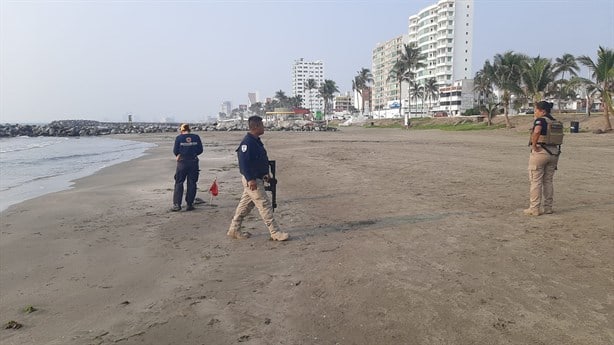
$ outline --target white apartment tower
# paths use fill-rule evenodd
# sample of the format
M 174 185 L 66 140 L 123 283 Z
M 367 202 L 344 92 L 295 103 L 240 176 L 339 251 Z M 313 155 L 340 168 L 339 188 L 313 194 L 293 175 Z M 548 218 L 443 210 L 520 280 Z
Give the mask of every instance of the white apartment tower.
M 417 81 L 422 83 L 429 78 L 435 77 L 439 86 L 450 85 L 455 81 L 465 79 L 472 79 L 473 6 L 473 0 L 440 0 L 436 4 L 421 10 L 418 14 L 409 17 L 409 42 L 415 42 L 417 46 L 426 57 L 425 63 L 427 66 L 417 72 Z
M 373 110 L 382 110 L 387 116 L 391 113 L 389 105 L 399 102 L 397 89 L 399 83 L 388 78 L 393 65 L 397 58 L 398 52 L 394 53 L 390 50 L 400 51 L 403 44 L 415 43 L 425 57 L 424 62 L 427 66 L 416 71 L 416 81 L 421 84 L 425 83 L 426 79 L 435 78 L 439 87 L 449 86 L 460 80 L 473 79 L 472 66 L 473 17 L 473 0 L 440 0 L 435 4 L 424 8 L 415 15 L 410 16 L 408 22 L 408 34 L 397 37 L 383 44 L 378 44 L 373 51 L 372 73 L 374 78 L 373 97 Z M 408 83 L 403 83 L 401 101 L 406 111 L 415 111 L 419 108 L 417 104 L 406 107 L 409 98 Z
M 324 106 L 323 99 L 319 96 L 318 89 L 324 81 L 324 65 L 322 61 L 305 61 L 302 57 L 294 62 L 292 69 L 292 96 L 302 96 L 303 101 L 302 106 L 310 109 L 313 111 L 323 109 Z M 307 89 L 306 84 L 309 79 L 314 79 L 316 84 L 316 89 Z

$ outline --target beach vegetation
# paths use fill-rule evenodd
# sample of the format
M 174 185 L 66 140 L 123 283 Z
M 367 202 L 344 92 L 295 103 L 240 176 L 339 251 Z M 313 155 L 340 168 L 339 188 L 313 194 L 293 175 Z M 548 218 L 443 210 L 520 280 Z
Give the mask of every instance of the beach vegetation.
M 307 90 L 311 95 L 311 90 L 318 89 L 318 85 L 315 79 L 311 78 L 306 81 L 305 80 L 304 86 L 305 90 Z M 309 106 L 310 112 L 313 112 L 313 97 L 309 97 L 310 101 L 310 105 Z
M 612 96 L 614 93 L 614 50 L 605 48 L 600 46 L 597 52 L 597 60 L 595 61 L 591 58 L 587 56 L 579 56 L 576 61 L 589 68 L 591 75 L 591 79 L 581 78 L 575 78 L 573 82 L 585 85 L 587 92 L 594 96 L 600 97 L 604 111 L 605 131 L 612 131 L 612 126 L 609 118 L 609 114 L 614 112 L 612 101 Z
M 451 123 L 435 123 L 428 121 L 422 123 L 419 121 L 412 121 L 412 129 L 420 129 L 427 130 L 436 129 L 444 131 L 463 131 L 486 130 L 490 130 L 494 129 L 505 128 L 506 126 L 505 124 L 501 124 L 493 126 L 483 122 L 479 122 L 477 123 L 472 121 Z
M 369 114 L 371 111 L 371 86 L 373 82 L 373 77 L 370 69 L 366 68 L 362 68 L 354 78 L 352 81 L 352 90 L 356 91 L 360 95 L 362 102 L 361 110 L 364 115 L 365 101 L 365 94 L 369 95 L 368 105 L 369 103 Z
M 545 99 L 557 99 L 559 114 L 563 113 L 562 101 L 572 101 L 577 99 L 580 94 L 586 99 L 586 112 L 589 117 L 595 99 L 600 99 L 604 111 L 605 131 L 612 131 L 609 115 L 614 113 L 612 97 L 614 93 L 614 50 L 599 46 L 596 61 L 586 55 L 575 58 L 572 54 L 566 54 L 554 60 L 540 56 L 532 57 L 510 51 L 500 54 L 496 54 L 492 60 L 486 60 L 482 68 L 474 76 L 474 88 L 478 106 L 482 113 L 491 114 L 497 114 L 499 105 L 503 108 L 507 129 L 513 127 L 508 116 L 510 107 L 518 112 L 531 113 L 530 108 L 535 102 Z M 579 64 L 587 66 L 591 73 L 591 78 L 578 78 Z
M 402 90 L 401 90 L 403 81 L 406 81 L 410 83 L 415 80 L 415 71 L 426 66 L 424 62 L 426 56 L 421 53 L 415 42 L 408 44 L 404 44 L 402 49 L 398 53 L 398 59 L 393 66 L 388 75 L 388 80 L 395 80 L 398 84 L 399 116 L 403 117 L 402 104 Z M 408 121 L 407 114 L 406 116 L 406 123 Z
M 429 112 L 432 108 L 432 103 L 438 96 L 439 90 L 439 86 L 437 82 L 436 78 L 428 78 L 423 85 L 424 99 L 429 101 Z
M 6 322 L 4 329 L 19 329 L 23 327 L 24 326 L 20 323 L 13 320 Z
M 495 54 L 492 65 L 487 59 L 480 73 L 482 77 L 487 79 L 495 87 L 502 92 L 500 101 L 504 109 L 505 120 L 507 128 L 513 128 L 508 116 L 513 95 L 520 95 L 524 94 L 521 84 L 523 69 L 526 65 L 529 58 L 524 54 L 508 51 L 502 54 Z
M 24 311 L 26 313 L 32 313 L 38 310 L 38 309 L 33 306 L 30 305 L 26 307 L 25 306 Z
M 337 86 L 335 81 L 327 79 L 320 85 L 318 90 L 320 95 L 324 100 L 324 111 L 326 115 L 328 113 L 331 107 L 331 103 L 335 93 L 339 92 L 338 86 Z
M 525 96 L 529 99 L 536 103 L 545 98 L 552 88 L 555 78 L 555 74 L 551 59 L 536 57 L 527 59 L 524 64 L 521 76 L 522 81 L 524 84 Z
M 554 70 L 554 74 L 562 77 L 556 82 L 558 97 L 558 105 L 559 113 L 562 113 L 561 106 L 561 100 L 569 98 L 569 94 L 570 88 L 568 86 L 567 80 L 565 78 L 565 73 L 569 73 L 570 77 L 576 76 L 579 71 L 579 67 L 577 63 L 576 58 L 571 54 L 567 53 L 562 56 L 557 58 L 556 58 L 553 66 Z
M 424 88 L 423 85 L 413 80 L 412 80 L 408 83 L 410 83 L 409 90 L 409 98 L 413 100 L 417 107 L 418 102 L 418 98 L 419 99 L 423 100 L 425 96 Z M 424 105 L 424 102 L 422 102 L 422 105 Z

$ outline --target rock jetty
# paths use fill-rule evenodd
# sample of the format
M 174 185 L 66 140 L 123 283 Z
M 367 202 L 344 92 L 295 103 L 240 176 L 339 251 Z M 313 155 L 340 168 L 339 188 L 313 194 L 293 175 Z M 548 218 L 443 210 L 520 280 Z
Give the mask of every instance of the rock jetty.
M 135 134 L 150 133 L 177 132 L 180 123 L 127 123 L 102 122 L 87 120 L 62 120 L 60 121 L 54 121 L 48 124 L 35 125 L 27 124 L 0 124 L 0 137 L 31 136 L 49 136 L 62 137 L 95 136 L 115 134 Z M 294 121 L 275 121 L 269 122 L 266 126 L 268 130 L 279 131 L 333 131 L 337 129 L 333 127 L 328 127 L 324 122 L 316 122 L 298 120 Z M 247 130 L 247 126 L 246 121 L 235 120 L 209 124 L 201 123 L 189 123 L 193 131 L 243 131 Z

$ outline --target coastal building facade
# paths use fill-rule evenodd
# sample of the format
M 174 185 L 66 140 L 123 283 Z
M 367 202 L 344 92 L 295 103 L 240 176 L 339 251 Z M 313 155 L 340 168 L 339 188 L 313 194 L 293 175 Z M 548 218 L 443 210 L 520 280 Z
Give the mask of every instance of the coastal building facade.
M 390 102 L 399 101 L 399 86 L 397 81 L 393 78 L 389 78 L 390 72 L 398 58 L 403 45 L 409 43 L 409 35 L 401 35 L 382 43 L 378 43 L 372 54 L 372 70 L 373 82 L 371 90 L 372 92 L 372 110 L 381 117 L 386 117 L 393 116 L 394 112 L 389 107 Z M 396 114 L 399 114 L 397 109 Z
M 324 64 L 321 60 L 311 61 L 307 61 L 303 58 L 294 61 L 292 68 L 292 96 L 301 96 L 303 100 L 302 107 L 312 109 L 312 111 L 321 110 L 324 108 L 324 104 L 323 100 L 319 95 L 318 88 L 324 81 Z M 314 79 L 316 83 L 316 89 L 307 89 L 306 84 L 309 79 Z
M 473 79 L 472 62 L 473 28 L 473 0 L 439 0 L 434 4 L 421 10 L 417 14 L 409 16 L 408 23 L 408 34 L 397 37 L 383 45 L 379 43 L 373 51 L 372 71 L 374 80 L 373 99 L 375 114 L 384 117 L 396 116 L 399 112 L 389 111 L 401 104 L 409 116 L 420 116 L 427 115 L 440 108 L 440 104 L 436 101 L 427 107 L 419 97 L 410 97 L 409 83 L 402 83 L 402 101 L 398 100 L 398 92 L 391 92 L 399 86 L 392 80 L 385 83 L 398 56 L 388 51 L 387 53 L 392 59 L 383 63 L 383 51 L 387 49 L 401 49 L 402 44 L 396 47 L 389 42 L 398 42 L 400 37 L 403 44 L 410 44 L 414 43 L 424 56 L 423 62 L 426 66 L 416 71 L 416 82 L 421 85 L 425 84 L 427 79 L 435 78 L 438 88 L 452 86 L 456 82 Z M 463 101 L 474 97 L 468 93 L 463 97 Z M 470 108 L 473 104 L 472 98 L 468 105 L 463 103 L 463 107 Z M 431 103 L 430 99 L 424 103 Z
M 463 114 L 467 110 L 473 107 L 474 102 L 473 79 L 463 79 L 455 82 L 451 85 L 443 86 L 439 88 L 439 104 L 436 110 L 439 112 L 444 112 L 450 116 L 458 116 Z
M 417 71 L 416 80 L 423 85 L 427 78 L 435 78 L 439 86 L 450 85 L 457 80 L 473 78 L 472 69 L 473 16 L 473 0 L 440 0 L 435 4 L 422 10 L 417 14 L 409 17 L 408 29 L 410 42 L 415 42 L 421 53 L 425 55 L 425 67 Z
M 334 112 L 341 112 L 348 113 L 354 108 L 353 103 L 354 103 L 352 93 L 351 95 L 348 91 L 347 93 L 338 95 L 334 97 L 333 102 L 333 106 Z

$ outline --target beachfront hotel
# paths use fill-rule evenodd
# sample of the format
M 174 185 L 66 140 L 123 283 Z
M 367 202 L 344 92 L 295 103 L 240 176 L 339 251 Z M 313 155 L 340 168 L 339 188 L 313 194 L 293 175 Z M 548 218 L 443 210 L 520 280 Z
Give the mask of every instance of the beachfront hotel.
M 401 35 L 389 41 L 376 45 L 372 55 L 372 71 L 374 80 L 372 100 L 375 113 L 386 117 L 398 115 L 398 109 L 394 109 L 395 105 L 399 103 L 398 94 L 398 84 L 396 80 L 388 78 L 391 69 L 398 57 L 398 52 L 404 44 L 415 43 L 425 57 L 424 62 L 426 66 L 416 71 L 416 81 L 423 85 L 428 78 L 435 78 L 439 87 L 446 87 L 455 86 L 455 90 L 470 90 L 473 76 L 472 67 L 473 21 L 473 0 L 441 0 L 436 3 L 423 9 L 416 14 L 409 17 L 407 35 Z M 452 115 L 458 115 L 463 110 L 472 106 L 471 102 L 461 102 L 462 99 L 467 99 L 467 95 L 458 95 L 458 99 L 447 100 L 445 105 L 440 104 L 430 105 L 430 111 L 445 111 Z M 402 105 L 411 116 L 419 116 L 424 114 L 426 106 L 419 100 L 412 100 L 409 96 L 409 84 L 405 81 L 402 85 Z M 392 51 L 397 49 L 396 53 Z
M 301 96 L 303 100 L 302 107 L 317 110 L 323 109 L 323 99 L 317 95 L 319 95 L 318 89 L 307 89 L 304 84 L 310 79 L 314 79 L 318 88 L 324 81 L 324 64 L 321 60 L 313 61 L 307 61 L 303 58 L 299 59 L 294 61 L 292 68 L 292 96 Z

